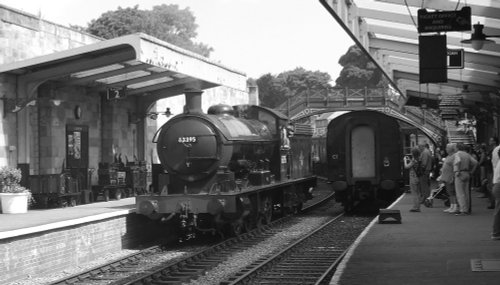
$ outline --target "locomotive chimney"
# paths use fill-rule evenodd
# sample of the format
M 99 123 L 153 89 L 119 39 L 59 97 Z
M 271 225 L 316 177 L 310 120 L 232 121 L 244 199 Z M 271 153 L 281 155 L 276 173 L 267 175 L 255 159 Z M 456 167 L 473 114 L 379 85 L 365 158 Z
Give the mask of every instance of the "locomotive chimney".
M 185 96 L 186 104 L 184 108 L 185 113 L 202 113 L 201 102 L 201 98 L 203 91 L 196 89 L 186 89 L 185 92 Z

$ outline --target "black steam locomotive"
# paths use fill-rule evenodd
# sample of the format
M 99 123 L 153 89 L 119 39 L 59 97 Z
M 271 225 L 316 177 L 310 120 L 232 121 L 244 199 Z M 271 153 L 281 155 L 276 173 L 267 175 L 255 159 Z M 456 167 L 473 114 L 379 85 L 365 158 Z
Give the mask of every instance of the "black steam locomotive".
M 367 200 L 372 201 L 376 200 L 389 201 L 395 197 L 400 191 L 400 187 L 404 185 L 402 160 L 404 135 L 397 120 L 378 111 L 355 111 L 340 116 L 329 122 L 326 142 L 328 178 L 332 183 L 337 201 L 342 203 L 347 211 L 351 210 L 358 201 Z
M 233 234 L 238 234 L 245 230 L 270 222 L 274 215 L 298 211 L 316 184 L 316 179 L 311 172 L 310 160 L 312 128 L 303 126 L 290 126 L 285 116 L 268 108 L 251 105 L 230 106 L 226 105 L 218 105 L 210 107 L 206 115 L 201 111 L 201 92 L 187 92 L 186 97 L 186 107 L 184 113 L 173 118 L 163 125 L 156 135 L 157 151 L 162 165 L 168 173 L 169 182 L 158 195 L 148 196 L 138 196 L 136 200 L 137 212 L 157 220 L 178 222 L 184 236 L 191 238 L 198 232 L 223 232 L 228 230 Z

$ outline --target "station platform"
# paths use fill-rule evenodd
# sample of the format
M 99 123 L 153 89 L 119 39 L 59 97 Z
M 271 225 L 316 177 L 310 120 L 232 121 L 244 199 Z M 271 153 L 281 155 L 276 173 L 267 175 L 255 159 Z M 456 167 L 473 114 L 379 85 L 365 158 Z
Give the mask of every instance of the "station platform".
M 374 219 L 370 225 L 361 235 L 349 251 L 337 270 L 330 283 L 337 285 L 363 285 L 367 284 L 376 285 L 462 285 L 470 284 L 495 285 L 500 284 L 500 240 L 491 240 L 491 234 L 493 218 L 493 210 L 486 209 L 487 199 L 474 198 L 477 193 L 472 192 L 472 213 L 468 216 L 458 216 L 442 212 L 445 208 L 443 201 L 438 199 L 434 199 L 433 208 L 428 208 L 422 205 L 421 212 L 408 212 L 411 208 L 411 194 L 405 193 L 389 208 L 400 210 L 402 218 L 402 224 L 378 223 L 378 218 Z
M 63 271 L 69 268 L 76 268 L 94 260 L 125 249 L 134 249 L 154 240 L 162 235 L 161 229 L 154 223 L 145 217 L 135 214 L 135 197 L 99 202 L 71 207 L 51 209 L 30 209 L 27 213 L 19 214 L 0 214 L 0 279 L 0 284 L 5 284 L 29 277 L 34 277 Z
M 132 197 L 119 200 L 113 200 L 106 202 L 99 202 L 71 207 L 48 209 L 38 209 L 30 210 L 26 213 L 20 214 L 0 214 L 0 240 L 2 239 L 35 233 L 87 223 L 129 214 L 135 211 L 135 197 Z

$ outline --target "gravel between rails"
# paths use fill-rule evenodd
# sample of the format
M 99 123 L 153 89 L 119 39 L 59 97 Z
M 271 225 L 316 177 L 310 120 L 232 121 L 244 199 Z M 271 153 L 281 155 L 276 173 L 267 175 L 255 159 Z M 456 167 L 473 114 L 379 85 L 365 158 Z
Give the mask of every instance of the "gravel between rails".
M 296 218 L 297 222 L 290 226 L 277 230 L 273 236 L 250 248 L 235 253 L 224 262 L 209 271 L 204 276 L 185 284 L 193 285 L 204 284 L 202 285 L 214 284 L 218 284 L 238 272 L 258 259 L 268 256 L 273 252 L 277 252 L 287 247 L 290 243 L 299 239 L 306 234 L 312 231 L 341 212 L 338 206 L 334 206 L 332 200 L 324 207 L 330 207 L 326 212 L 324 209 L 322 214 L 302 216 Z

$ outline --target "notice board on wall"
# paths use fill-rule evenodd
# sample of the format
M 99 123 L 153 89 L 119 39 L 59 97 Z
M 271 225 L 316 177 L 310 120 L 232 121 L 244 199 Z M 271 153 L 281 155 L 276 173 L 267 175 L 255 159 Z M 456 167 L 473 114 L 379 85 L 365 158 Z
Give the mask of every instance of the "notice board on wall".
M 66 168 L 88 168 L 88 160 L 89 162 L 88 153 L 89 146 L 88 143 L 88 126 L 82 125 L 66 125 Z

